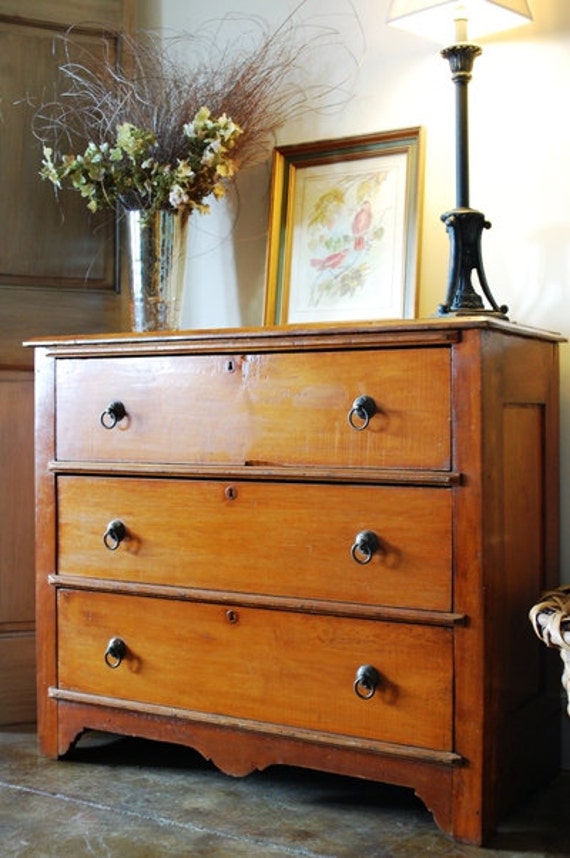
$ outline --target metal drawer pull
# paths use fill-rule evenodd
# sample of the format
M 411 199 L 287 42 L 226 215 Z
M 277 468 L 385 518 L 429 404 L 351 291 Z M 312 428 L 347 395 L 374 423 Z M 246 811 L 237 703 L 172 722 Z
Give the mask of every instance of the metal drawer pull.
M 360 565 L 366 565 L 371 561 L 373 554 L 379 550 L 381 545 L 379 538 L 373 531 L 365 530 L 358 533 L 351 548 L 351 555 L 353 560 Z
M 105 662 L 109 668 L 116 669 L 120 666 L 127 653 L 127 647 L 124 641 L 119 637 L 113 637 L 110 640 L 105 651 L 104 658 Z
M 127 529 L 123 522 L 117 519 L 109 523 L 103 537 L 103 541 L 106 548 L 111 551 L 116 551 L 119 545 L 125 538 L 127 534 Z
M 363 431 L 369 425 L 370 419 L 377 411 L 376 403 L 372 398 L 366 395 L 363 395 L 356 398 L 347 416 L 348 422 L 351 427 L 357 431 Z
M 370 665 L 363 665 L 358 668 L 354 684 L 354 690 L 357 696 L 365 700 L 373 697 L 377 687 L 380 683 L 380 675 L 376 668 Z
M 122 402 L 118 401 L 113 401 L 103 411 L 100 416 L 100 420 L 101 424 L 104 428 L 109 430 L 114 428 L 118 422 L 120 422 L 127 414 L 126 410 Z

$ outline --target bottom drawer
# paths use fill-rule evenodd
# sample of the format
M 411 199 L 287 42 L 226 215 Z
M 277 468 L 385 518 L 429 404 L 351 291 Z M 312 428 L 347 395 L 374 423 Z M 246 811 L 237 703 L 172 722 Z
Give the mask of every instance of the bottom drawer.
M 438 627 L 277 611 L 268 609 L 163 600 L 146 597 L 66 590 L 58 592 L 58 688 L 106 696 L 307 729 L 443 750 L 452 750 L 452 630 Z M 364 699 L 369 692 L 366 685 L 354 684 L 359 666 L 372 665 L 380 676 L 374 695 Z M 113 658 L 104 656 L 110 638 L 119 637 L 126 645 L 126 655 L 117 668 Z

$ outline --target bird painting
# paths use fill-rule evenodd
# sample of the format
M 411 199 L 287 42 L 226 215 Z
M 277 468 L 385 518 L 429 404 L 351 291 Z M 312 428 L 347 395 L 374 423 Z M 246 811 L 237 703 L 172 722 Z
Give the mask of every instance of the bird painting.
M 371 204 L 369 200 L 365 200 L 360 207 L 354 216 L 351 227 L 354 238 L 354 249 L 360 251 L 364 249 L 366 237 L 371 227 L 373 218 Z
M 337 183 L 323 191 L 314 201 L 307 222 L 309 264 L 314 273 L 310 294 L 310 304 L 316 306 L 323 302 L 341 302 L 354 297 L 366 282 L 371 270 L 371 255 L 377 248 L 384 234 L 383 219 L 386 211 L 381 198 L 381 189 L 385 176 L 381 173 L 366 173 L 342 177 Z

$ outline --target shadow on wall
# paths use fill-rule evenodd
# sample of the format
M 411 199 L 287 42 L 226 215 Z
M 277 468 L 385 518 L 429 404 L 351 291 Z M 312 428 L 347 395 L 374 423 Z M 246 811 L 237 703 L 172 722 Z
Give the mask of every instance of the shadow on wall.
M 235 226 L 233 234 L 235 265 L 239 287 L 238 294 L 242 324 L 249 326 L 262 325 L 265 288 L 265 274 L 269 213 L 271 159 L 261 164 L 246 170 L 238 176 L 232 202 L 235 209 Z
M 535 33 L 559 32 L 570 31 L 570 4 L 567 2 L 559 2 L 555 4 L 548 4 L 543 9 L 543 0 L 530 0 L 530 4 L 535 18 Z M 541 5 L 540 11 L 537 7 Z
M 240 172 L 223 200 L 211 200 L 210 214 L 192 214 L 189 231 L 187 276 L 183 306 L 183 327 L 191 329 L 204 328 L 259 327 L 263 320 L 271 161 Z

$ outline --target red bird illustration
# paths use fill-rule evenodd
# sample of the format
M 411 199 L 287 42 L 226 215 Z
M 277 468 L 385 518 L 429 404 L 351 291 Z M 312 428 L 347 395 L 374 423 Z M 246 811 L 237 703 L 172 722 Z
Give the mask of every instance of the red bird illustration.
M 341 265 L 349 251 L 346 249 L 342 249 L 344 250 L 333 253 L 322 259 L 315 258 L 311 259 L 310 264 L 314 267 L 321 271 L 328 269 L 336 269 Z
M 365 200 L 355 215 L 352 222 L 352 232 L 354 236 L 354 249 L 358 251 L 364 249 L 365 243 L 365 236 L 370 228 L 372 221 L 372 209 L 369 201 Z

